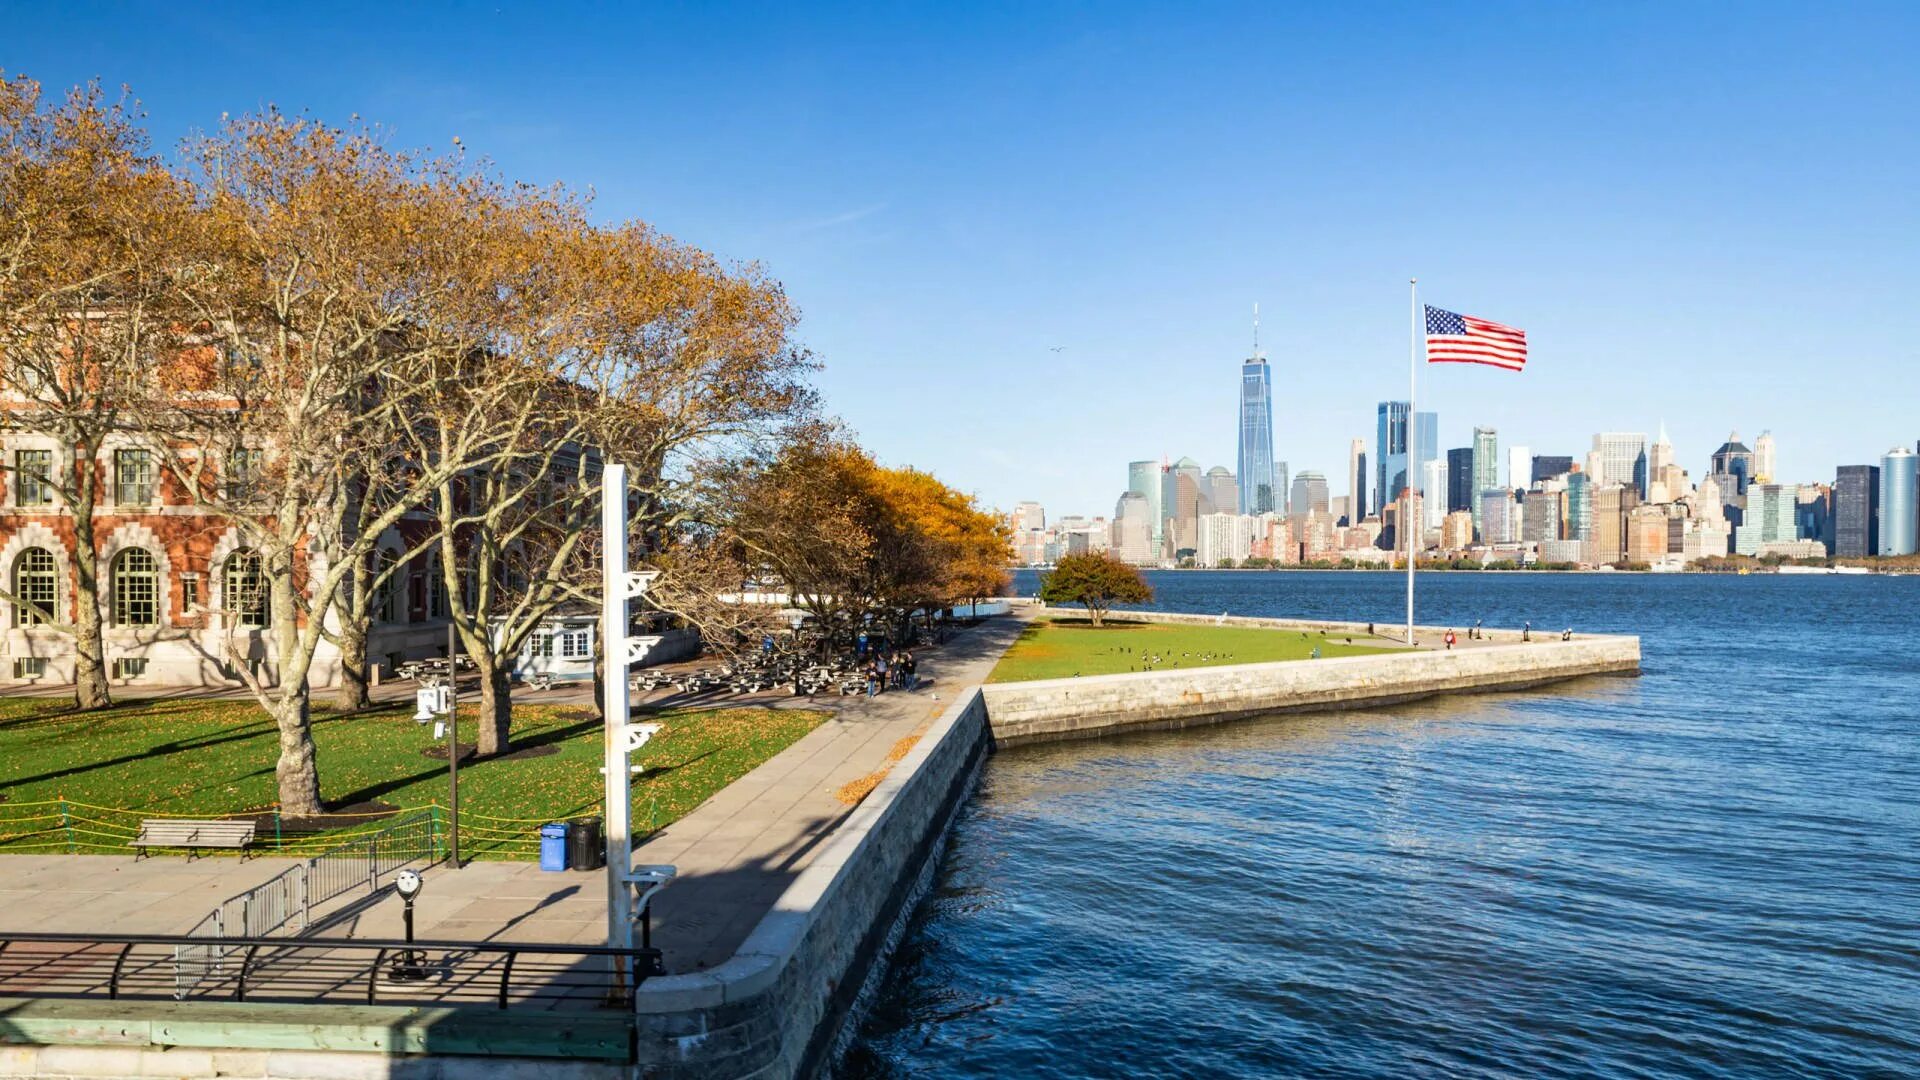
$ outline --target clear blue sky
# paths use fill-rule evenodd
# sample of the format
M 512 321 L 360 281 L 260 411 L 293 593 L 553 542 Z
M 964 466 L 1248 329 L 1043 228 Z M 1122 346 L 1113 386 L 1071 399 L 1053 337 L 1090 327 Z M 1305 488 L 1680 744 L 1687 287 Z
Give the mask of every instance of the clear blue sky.
M 830 403 L 886 461 L 918 465 L 1001 505 L 1036 497 L 1052 512 L 1110 513 L 1130 459 L 1186 455 L 1232 467 L 1237 369 L 1257 300 L 1277 385 L 1277 456 L 1327 473 L 1341 494 L 1347 438 L 1372 435 L 1375 402 L 1406 394 L 1407 276 L 1421 277 L 1423 300 L 1527 328 L 1534 352 L 1526 375 L 1450 367 L 1423 374 L 1422 406 L 1440 411 L 1442 447 L 1465 445 L 1476 422 L 1541 452 L 1584 453 L 1593 431 L 1669 428 L 1682 463 L 1697 475 L 1728 430 L 1775 432 L 1784 479 L 1817 481 L 1920 433 L 1920 6 L 1909 4 L 1074 5 L 827 7 L 793 4 L 542 10 L 513 4 L 208 7 L 182 4 L 0 5 L 0 65 L 59 85 L 92 77 L 133 86 L 161 142 L 268 102 L 340 121 L 357 112 L 411 145 L 445 147 L 455 135 L 514 177 L 592 187 L 606 219 L 637 217 L 730 258 L 764 261 L 800 305 Z

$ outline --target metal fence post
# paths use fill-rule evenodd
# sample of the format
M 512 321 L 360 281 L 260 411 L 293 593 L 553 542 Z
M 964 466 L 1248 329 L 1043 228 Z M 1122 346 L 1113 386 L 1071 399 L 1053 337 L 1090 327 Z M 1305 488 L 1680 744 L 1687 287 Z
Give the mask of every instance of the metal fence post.
M 65 834 L 68 854 L 73 854 L 75 850 L 75 840 L 69 812 L 68 804 L 62 793 L 58 797 L 62 827 Z

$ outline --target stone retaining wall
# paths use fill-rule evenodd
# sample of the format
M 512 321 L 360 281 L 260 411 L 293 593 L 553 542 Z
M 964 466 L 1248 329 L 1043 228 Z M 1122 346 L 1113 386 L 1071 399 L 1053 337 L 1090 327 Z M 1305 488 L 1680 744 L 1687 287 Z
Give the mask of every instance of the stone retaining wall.
M 727 1077 L 809 1077 L 823 1072 L 865 980 L 874 971 L 922 876 L 943 842 L 949 820 L 970 789 L 989 744 L 984 705 L 978 689 L 968 689 L 932 725 L 914 748 L 832 834 L 826 849 L 796 879 L 731 960 L 705 972 L 652 978 L 639 988 L 636 1017 L 639 1076 L 663 1080 Z
M 1313 660 L 1234 665 L 988 685 L 984 690 L 994 742 L 1002 746 L 1137 730 L 1192 726 L 1250 714 L 1373 706 L 1445 693 L 1515 690 L 1593 674 L 1633 674 L 1640 668 L 1638 638 L 1590 636 L 1520 643 L 1512 633 L 1511 643 L 1450 650 L 1417 650 Z

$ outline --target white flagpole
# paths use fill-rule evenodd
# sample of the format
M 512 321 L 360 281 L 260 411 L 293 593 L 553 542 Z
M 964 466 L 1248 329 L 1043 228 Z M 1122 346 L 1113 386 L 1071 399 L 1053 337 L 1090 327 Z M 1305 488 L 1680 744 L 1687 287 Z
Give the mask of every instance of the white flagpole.
M 1410 388 L 1405 429 L 1406 437 L 1407 481 L 1401 501 L 1401 529 L 1407 533 L 1406 642 L 1411 647 L 1414 643 L 1415 534 L 1418 528 L 1414 521 L 1413 496 L 1417 483 L 1416 474 L 1421 470 L 1417 455 L 1416 424 L 1417 361 L 1419 336 L 1419 309 L 1417 299 L 1417 278 L 1410 278 L 1410 332 L 1409 355 Z

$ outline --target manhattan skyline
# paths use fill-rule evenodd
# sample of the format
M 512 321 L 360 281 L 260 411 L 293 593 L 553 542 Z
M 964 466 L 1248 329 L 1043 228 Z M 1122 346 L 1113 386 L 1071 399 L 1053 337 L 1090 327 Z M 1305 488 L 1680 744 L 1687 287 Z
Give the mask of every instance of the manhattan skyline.
M 1783 477 L 1816 482 L 1914 439 L 1909 395 L 1884 392 L 1916 364 L 1920 164 L 1906 104 L 1920 98 L 1920 13 L 1909 6 L 1536 9 L 1266 10 L 1067 9 L 874 13 L 855 21 L 822 10 L 563 12 L 442 6 L 373 9 L 326 26 L 268 9 L 8 6 L 4 65 L 59 86 L 93 77 L 131 85 L 162 145 L 273 99 L 329 116 L 375 115 L 406 145 L 466 146 L 512 175 L 592 184 L 599 220 L 638 217 L 729 258 L 759 258 L 803 311 L 796 337 L 820 356 L 825 399 L 885 461 L 915 463 L 1001 507 L 1028 498 L 1068 511 L 1106 512 L 1116 462 L 1187 453 L 1209 464 L 1235 462 L 1236 367 L 1246 355 L 1246 311 L 1259 301 L 1274 385 L 1275 460 L 1341 478 L 1350 437 L 1373 434 L 1376 403 L 1405 397 L 1406 277 L 1419 276 L 1422 300 L 1527 328 L 1535 352 L 1527 372 L 1422 372 L 1419 409 L 1441 414 L 1440 448 L 1468 445 L 1474 424 L 1499 428 L 1504 442 L 1567 450 L 1563 432 L 1666 429 L 1690 469 L 1731 430 L 1775 432 Z M 1501 153 L 1433 153 L 1436 146 L 1499 145 Z M 154 42 L 193 43 L 196 65 Z

